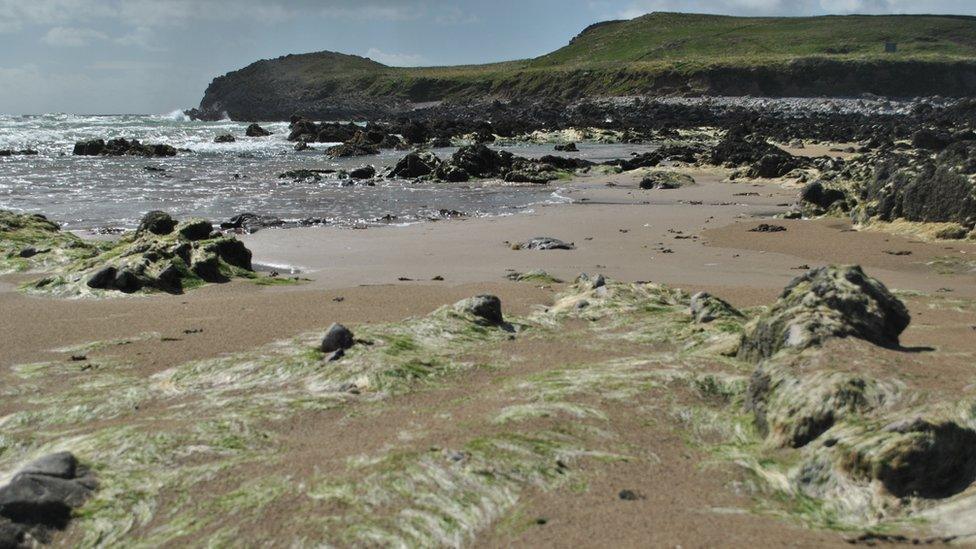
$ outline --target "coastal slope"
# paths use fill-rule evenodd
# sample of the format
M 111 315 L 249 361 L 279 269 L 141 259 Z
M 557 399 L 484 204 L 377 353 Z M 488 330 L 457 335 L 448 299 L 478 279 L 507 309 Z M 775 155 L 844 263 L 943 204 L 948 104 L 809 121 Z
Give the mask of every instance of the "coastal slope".
M 597 23 L 581 31 L 567 46 L 537 58 L 482 65 L 404 68 L 387 66 L 365 58 L 333 52 L 308 53 L 261 61 L 214 79 L 205 94 L 197 114 L 251 120 L 283 120 L 296 113 L 315 118 L 378 117 L 401 112 L 420 102 L 509 100 L 565 101 L 597 96 L 686 94 L 792 96 L 848 96 L 869 93 L 890 97 L 927 95 L 966 96 L 976 91 L 976 17 L 917 15 L 889 16 L 833 16 L 794 18 L 751 18 L 675 13 L 652 13 L 635 19 Z M 889 43 L 896 51 L 885 51 Z

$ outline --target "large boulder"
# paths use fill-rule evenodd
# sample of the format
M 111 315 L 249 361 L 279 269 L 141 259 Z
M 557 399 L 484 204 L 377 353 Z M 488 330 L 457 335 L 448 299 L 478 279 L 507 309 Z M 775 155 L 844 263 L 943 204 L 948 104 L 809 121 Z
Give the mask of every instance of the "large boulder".
M 826 187 L 822 181 L 814 181 L 805 186 L 800 193 L 800 200 L 823 210 L 827 210 L 836 203 L 842 202 L 846 200 L 846 194 L 842 190 Z
M 73 155 L 98 156 L 122 156 L 127 155 L 131 156 L 162 157 L 175 156 L 177 151 L 173 146 L 162 144 L 143 144 L 136 140 L 129 140 L 122 138 L 117 138 L 106 142 L 102 139 L 98 139 L 76 142 L 73 151 Z
M 330 353 L 338 351 L 343 351 L 352 347 L 355 343 L 354 335 L 350 330 L 341 324 L 333 323 L 324 336 L 320 346 L 320 350 L 325 353 Z
M 236 138 L 231 134 L 223 134 L 219 135 L 214 138 L 214 143 L 231 143 L 236 142 Z
M 811 270 L 793 280 L 784 290 L 777 302 L 765 313 L 748 325 L 739 353 L 740 357 L 752 360 L 766 359 L 783 350 L 801 350 L 818 345 L 831 338 L 840 337 L 856 337 L 883 346 L 897 346 L 901 332 L 910 324 L 910 316 L 904 304 L 880 282 L 866 275 L 859 266 L 829 266 Z
M 326 150 L 326 154 L 333 158 L 339 158 L 361 156 L 374 155 L 379 153 L 379 148 L 375 146 L 362 144 L 343 143 L 343 144 L 331 147 Z
M 639 182 L 639 187 L 646 190 L 651 189 L 676 189 L 696 184 L 694 178 L 689 175 L 670 171 L 655 171 L 648 174 Z
M 461 170 L 470 177 L 478 178 L 503 177 L 512 167 L 514 156 L 506 151 L 496 151 L 483 144 L 476 144 L 459 148 L 451 157 L 450 160 L 441 165 L 437 172 L 438 178 L 448 180 L 446 176 L 451 171 Z

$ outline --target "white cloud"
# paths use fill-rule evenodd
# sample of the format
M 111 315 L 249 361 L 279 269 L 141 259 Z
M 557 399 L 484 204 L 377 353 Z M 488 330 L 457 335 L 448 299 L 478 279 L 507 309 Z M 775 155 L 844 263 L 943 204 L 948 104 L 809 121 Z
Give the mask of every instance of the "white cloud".
M 391 53 L 382 51 L 376 48 L 371 48 L 366 52 L 365 56 L 383 64 L 397 67 L 420 66 L 430 64 L 428 60 L 422 55 L 402 53 Z
M 85 46 L 92 42 L 102 40 L 108 39 L 108 36 L 102 32 L 87 28 L 63 27 L 53 27 L 42 37 L 42 41 L 48 45 L 60 47 L 80 47 Z
M 155 32 L 150 28 L 141 26 L 136 28 L 132 31 L 116 39 L 115 42 L 120 45 L 130 47 L 136 47 L 150 51 L 165 51 L 165 48 L 158 44 Z

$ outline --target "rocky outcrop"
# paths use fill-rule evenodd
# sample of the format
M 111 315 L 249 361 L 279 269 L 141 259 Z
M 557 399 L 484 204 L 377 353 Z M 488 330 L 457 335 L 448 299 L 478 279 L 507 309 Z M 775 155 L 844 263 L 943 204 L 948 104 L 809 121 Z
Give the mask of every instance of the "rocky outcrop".
M 699 292 L 692 296 L 690 302 L 690 313 L 695 322 L 702 324 L 711 322 L 722 318 L 741 319 L 745 316 L 729 303 L 721 299 L 706 292 Z
M 713 164 L 729 167 L 747 166 L 749 169 L 747 174 L 751 177 L 770 178 L 781 177 L 793 170 L 805 166 L 806 162 L 775 146 L 768 143 L 763 137 L 756 135 L 748 135 L 741 131 L 730 131 L 722 141 L 712 150 L 710 159 Z
M 922 222 L 954 222 L 972 230 L 976 225 L 976 141 L 965 140 L 954 142 L 933 158 L 927 156 L 911 157 L 904 155 L 888 155 L 878 162 L 871 179 L 862 188 L 860 196 L 865 208 L 864 215 L 887 221 L 898 219 Z
M 221 134 L 214 138 L 213 142 L 218 144 L 225 143 L 231 143 L 236 142 L 236 138 L 231 134 Z
M 86 242 L 71 232 L 61 230 L 59 225 L 40 214 L 20 214 L 0 209 L 0 273 L 43 270 L 53 268 L 97 254 L 99 250 L 97 243 Z
M 232 217 L 226 222 L 220 224 L 221 229 L 241 230 L 247 233 L 254 233 L 263 228 L 278 227 L 282 226 L 286 223 L 279 218 L 272 216 L 267 216 L 246 212 Z
M 78 261 L 65 267 L 55 275 L 44 278 L 32 284 L 30 291 L 63 295 L 76 295 L 92 290 L 128 293 L 143 291 L 158 291 L 177 294 L 207 282 L 224 282 L 236 276 L 242 276 L 251 272 L 251 253 L 241 241 L 215 233 L 211 224 L 204 220 L 189 220 L 178 224 L 166 213 L 155 211 L 147 214 L 136 232 L 121 239 L 109 249 L 98 255 Z
M 830 266 L 811 270 L 795 279 L 786 287 L 778 300 L 767 312 L 749 324 L 738 356 L 751 360 L 766 359 L 785 349 L 798 351 L 821 344 L 829 338 L 856 337 L 883 346 L 897 346 L 901 332 L 909 325 L 910 316 L 904 304 L 880 282 L 866 275 L 859 266 Z
M 77 142 L 73 149 L 73 154 L 81 156 L 127 156 L 164 157 L 177 155 L 177 151 L 174 147 L 163 144 L 143 144 L 136 140 L 127 140 L 123 138 L 108 140 L 98 139 Z
M 82 506 L 97 488 L 98 484 L 92 472 L 85 466 L 80 464 L 74 455 L 67 451 L 44 456 L 30 463 L 15 474 L 10 483 L 0 488 L 0 548 L 26 548 L 49 542 L 53 533 L 66 527 L 70 521 L 75 510 Z

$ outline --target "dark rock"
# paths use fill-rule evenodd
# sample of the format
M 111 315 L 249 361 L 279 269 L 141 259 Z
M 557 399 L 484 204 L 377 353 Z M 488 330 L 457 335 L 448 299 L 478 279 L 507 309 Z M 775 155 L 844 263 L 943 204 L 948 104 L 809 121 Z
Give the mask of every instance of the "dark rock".
M 142 282 L 137 274 L 127 268 L 118 270 L 110 286 L 110 289 L 114 289 L 126 293 L 133 293 L 141 289 L 143 286 Z
M 836 337 L 856 337 L 883 346 L 897 346 L 900 334 L 909 324 L 910 316 L 906 307 L 880 282 L 867 276 L 859 266 L 829 266 L 811 270 L 793 280 L 784 290 L 777 303 L 749 326 L 739 352 L 740 357 L 756 360 L 767 358 L 784 349 L 800 350 L 821 344 L 828 339 Z
M 158 210 L 148 212 L 144 215 L 137 230 L 137 233 L 149 232 L 158 235 L 166 235 L 171 233 L 178 223 L 168 213 Z
M 569 143 L 565 144 L 559 144 L 555 145 L 554 150 L 560 152 L 578 152 L 577 144 L 573 143 Z
M 320 350 L 325 353 L 330 353 L 351 348 L 355 342 L 353 333 L 346 327 L 337 323 L 333 323 L 327 331 L 320 345 Z
M 397 162 L 390 173 L 390 177 L 403 178 L 415 178 L 429 175 L 435 171 L 442 162 L 436 155 L 428 151 L 416 151 L 407 154 Z
M 953 142 L 953 137 L 947 132 L 928 129 L 919 129 L 912 137 L 912 146 L 916 148 L 937 151 L 943 150 Z
M 293 147 L 296 152 L 299 152 L 311 149 L 311 147 L 304 141 L 300 141 L 296 143 L 294 147 Z
M 224 261 L 230 265 L 247 270 L 252 270 L 252 252 L 247 248 L 243 242 L 234 238 L 222 238 L 215 241 L 212 246 L 217 255 Z
M 772 232 L 783 232 L 787 231 L 787 228 L 783 226 L 763 223 L 749 230 L 749 232 L 774 233 Z
M 841 190 L 825 187 L 823 181 L 815 181 L 805 186 L 800 193 L 800 199 L 805 202 L 809 203 L 823 210 L 827 210 L 836 203 L 846 200 L 846 194 Z
M 159 144 L 143 144 L 136 140 L 127 140 L 123 138 L 117 138 L 106 142 L 101 139 L 76 142 L 73 151 L 73 155 L 102 156 L 124 156 L 122 155 L 153 157 L 175 156 L 178 152 L 173 146 Z
M 184 238 L 192 241 L 208 239 L 213 231 L 213 225 L 208 221 L 200 219 L 194 219 L 183 223 L 178 229 L 179 234 Z
M 482 178 L 503 176 L 511 169 L 514 156 L 506 151 L 496 151 L 482 144 L 463 146 L 455 152 L 448 161 L 441 165 L 437 173 L 438 178 L 451 181 L 447 176 L 448 170 L 453 169 L 463 170 L 469 177 Z
M 214 138 L 214 143 L 229 143 L 236 142 L 236 138 L 230 134 L 221 134 Z
M 114 282 L 117 272 L 116 268 L 111 266 L 107 266 L 94 273 L 87 281 L 87 286 L 94 289 L 109 289 Z
M 783 176 L 795 169 L 803 166 L 805 161 L 800 159 L 777 147 L 768 143 L 761 135 L 747 135 L 740 131 L 730 131 L 722 141 L 712 150 L 710 159 L 713 164 L 731 167 L 744 166 L 750 166 L 749 174 L 754 177 L 770 178 Z
M 353 179 L 368 179 L 373 178 L 376 174 L 376 170 L 374 166 L 370 165 L 365 165 L 352 170 L 349 173 L 349 177 Z
M 88 469 L 80 466 L 74 456 L 68 453 L 60 453 L 46 456 L 28 465 L 16 474 L 8 485 L 0 487 L 0 544 L 6 547 L 20 547 L 28 535 L 37 541 L 46 542 L 54 531 L 62 529 L 69 523 L 73 510 L 81 506 L 90 496 L 97 484 Z
M 19 257 L 24 258 L 28 258 L 36 256 L 40 253 L 35 247 L 31 246 L 27 246 L 21 250 L 18 254 Z
M 372 145 L 366 145 L 343 143 L 343 144 L 331 147 L 326 150 L 326 154 L 333 158 L 337 158 L 361 156 L 374 155 L 379 153 L 379 147 Z
M 498 297 L 491 295 L 481 295 L 463 300 L 455 304 L 455 310 L 462 313 L 469 314 L 491 325 L 498 325 L 504 322 L 502 311 L 501 302 Z
M 272 135 L 273 133 L 263 128 L 259 125 L 255 123 L 251 123 L 246 129 L 245 134 L 248 137 L 263 137 Z
M 280 227 L 286 223 L 279 218 L 271 216 L 265 216 L 246 212 L 232 217 L 226 222 L 220 224 L 221 229 L 241 229 L 249 233 L 256 232 L 262 228 L 275 227 Z

